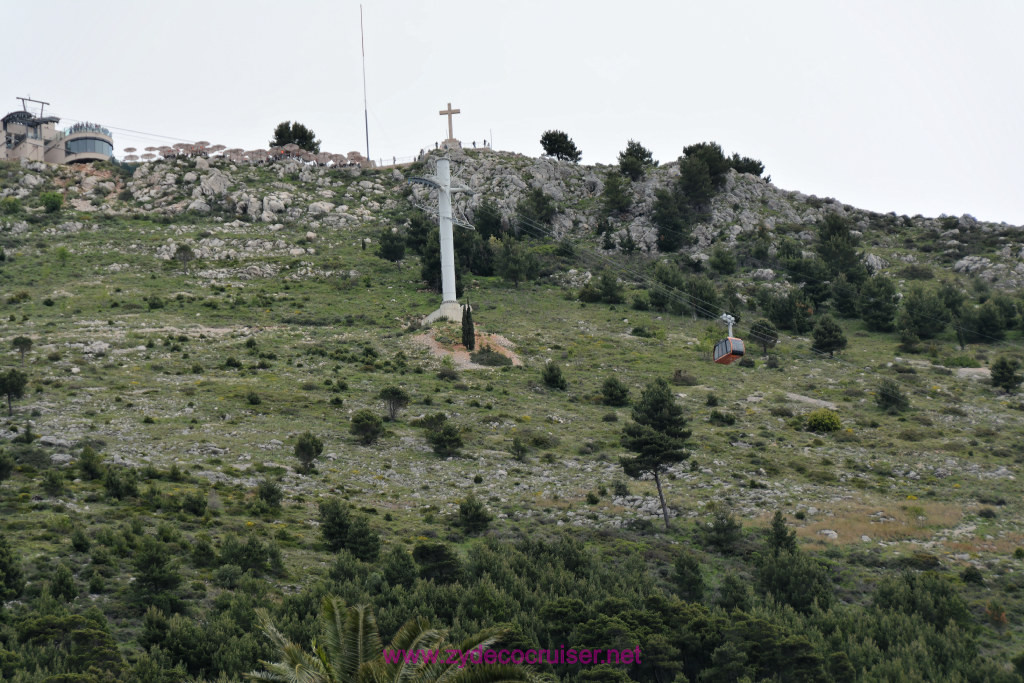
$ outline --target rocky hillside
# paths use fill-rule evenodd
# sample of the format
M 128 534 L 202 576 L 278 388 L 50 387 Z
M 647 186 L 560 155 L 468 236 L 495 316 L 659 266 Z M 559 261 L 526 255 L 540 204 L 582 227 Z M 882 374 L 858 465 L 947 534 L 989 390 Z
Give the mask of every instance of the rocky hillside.
M 960 218 L 883 215 L 775 187 L 761 178 L 731 171 L 680 253 L 659 254 L 653 218 L 657 192 L 677 182 L 679 164 L 662 165 L 628 186 L 632 207 L 610 216 L 603 205 L 609 169 L 474 149 L 454 156 L 457 179 L 475 192 L 459 196 L 455 213 L 477 223 L 486 204 L 496 205 L 510 229 L 523 201 L 539 188 L 556 208 L 545 238 L 522 241 L 539 266 L 520 281 L 500 273 L 497 241 L 462 278 L 481 344 L 502 345 L 502 353 L 466 357 L 458 324 L 420 325 L 439 300 L 423 279 L 427 194 L 406 176 L 430 174 L 431 158 L 397 169 L 322 168 L 291 161 L 252 166 L 196 157 L 127 167 L 0 164 L 0 373 L 22 373 L 28 382 L 0 422 L 0 507 L 11 552 L 22 562 L 24 586 L 3 595 L 13 616 L 0 618 L 0 674 L 11 676 L 9 652 L 54 673 L 75 660 L 43 661 L 34 616 L 98 610 L 117 644 L 124 672 L 165 671 L 167 679 L 234 677 L 271 653 L 254 635 L 254 606 L 269 603 L 297 640 L 312 638 L 312 611 L 326 589 L 375 605 L 387 632 L 420 608 L 461 635 L 498 622 L 515 622 L 526 640 L 584 639 L 585 624 L 544 630 L 573 611 L 558 599 L 609 600 L 692 619 L 663 633 L 725 628 L 726 614 L 771 620 L 781 643 L 798 637 L 823 663 L 838 652 L 881 680 L 911 660 L 909 643 L 881 651 L 865 627 L 855 647 L 827 636 L 863 619 L 889 619 L 874 590 L 908 571 L 936 571 L 961 600 L 950 631 L 889 596 L 907 610 L 900 622 L 944 678 L 955 669 L 938 654 L 966 633 L 955 668 L 1016 676 L 1008 659 L 1022 648 L 1024 513 L 1018 482 L 1024 458 L 1024 403 L 990 382 L 998 359 L 1021 360 L 1024 235 L 1019 227 Z M 923 316 L 921 339 L 871 323 L 872 299 L 837 322 L 847 346 L 821 353 L 811 328 L 830 309 L 840 315 L 823 278 L 795 270 L 817 259 L 822 225 L 835 214 L 848 219 L 871 281 L 892 280 L 894 311 L 945 286 L 984 330 L 962 340 L 943 311 Z M 664 531 L 659 494 L 651 477 L 628 478 L 619 461 L 630 405 L 657 378 L 667 379 L 688 420 L 690 457 L 661 478 L 673 528 Z M 717 366 L 707 356 L 725 326 L 655 302 L 653 282 L 678 281 L 720 299 L 743 318 L 743 332 L 792 292 L 818 297 L 808 326 L 780 327 L 777 345 L 763 353 L 753 339 L 743 365 Z M 827 628 L 796 589 L 780 599 L 765 581 L 765 527 L 776 510 L 797 537 L 838 626 Z M 561 527 L 576 535 L 553 563 L 573 575 L 513 588 L 524 568 L 499 572 L 480 557 L 514 537 L 532 558 Z M 694 681 L 711 662 L 654 638 L 649 647 L 667 662 L 665 670 L 615 670 L 636 680 L 671 680 L 684 669 Z M 436 542 L 465 562 L 466 591 L 435 582 L 425 559 Z M 358 540 L 327 540 L 323 503 L 334 500 L 358 521 Z M 165 576 L 140 565 L 139 555 L 173 558 L 178 578 L 141 599 L 138 584 Z M 677 560 L 683 550 L 695 557 L 707 591 L 687 594 Z M 384 259 L 383 243 L 395 229 L 409 239 L 404 254 Z M 296 457 L 307 432 L 321 444 L 310 469 Z M 397 386 L 408 396 L 391 417 L 382 397 Z M 621 624 L 652 623 L 647 611 L 622 617 Z M 857 680 L 820 664 L 823 680 Z M 771 678 L 777 671 L 751 668 L 752 678 Z M 611 397 L 614 378 L 627 396 Z

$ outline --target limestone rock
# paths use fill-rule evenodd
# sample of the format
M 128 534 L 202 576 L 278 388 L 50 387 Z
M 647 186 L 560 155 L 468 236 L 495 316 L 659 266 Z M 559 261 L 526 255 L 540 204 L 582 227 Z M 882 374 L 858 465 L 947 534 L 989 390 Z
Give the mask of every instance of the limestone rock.
M 209 196 L 220 196 L 225 195 L 230 184 L 229 179 L 220 170 L 214 169 L 211 173 L 204 175 L 200 182 L 199 188 L 204 195 Z
M 334 209 L 334 205 L 326 201 L 321 202 L 316 202 L 309 204 L 308 211 L 310 215 L 321 215 L 329 213 Z
M 872 273 L 877 273 L 888 266 L 888 262 L 882 258 L 874 254 L 867 254 L 864 259 L 865 264 Z

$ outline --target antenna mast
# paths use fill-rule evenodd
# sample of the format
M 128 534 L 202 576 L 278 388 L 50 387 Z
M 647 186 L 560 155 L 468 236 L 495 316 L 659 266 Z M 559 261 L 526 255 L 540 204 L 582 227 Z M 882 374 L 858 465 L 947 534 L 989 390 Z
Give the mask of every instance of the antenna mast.
M 364 119 L 366 139 L 366 157 L 368 161 L 370 157 L 368 130 L 368 114 L 366 88 L 365 55 L 365 39 L 363 29 L 363 9 L 360 3 L 360 24 L 361 40 L 362 62 L 363 81 L 364 91 Z

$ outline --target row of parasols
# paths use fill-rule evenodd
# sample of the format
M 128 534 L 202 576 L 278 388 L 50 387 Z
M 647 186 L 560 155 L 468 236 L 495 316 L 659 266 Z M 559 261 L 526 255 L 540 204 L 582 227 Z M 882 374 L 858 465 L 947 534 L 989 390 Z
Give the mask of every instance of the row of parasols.
M 126 162 L 149 161 L 159 158 L 194 157 L 220 157 L 235 163 L 267 163 L 287 159 L 298 159 L 304 162 L 324 166 L 373 166 L 374 162 L 366 160 L 360 152 L 353 151 L 347 154 L 311 153 L 292 143 L 282 146 L 272 146 L 267 149 L 245 150 L 238 148 L 229 149 L 222 145 L 212 145 L 204 140 L 196 143 L 178 143 L 172 146 L 146 147 L 140 155 L 138 148 L 128 147 L 124 149 Z

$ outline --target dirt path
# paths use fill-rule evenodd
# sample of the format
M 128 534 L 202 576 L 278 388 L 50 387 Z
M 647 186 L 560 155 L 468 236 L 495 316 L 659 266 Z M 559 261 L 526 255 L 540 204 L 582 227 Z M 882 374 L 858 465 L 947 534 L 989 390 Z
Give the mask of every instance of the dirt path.
M 413 337 L 413 341 L 427 346 L 436 357 L 450 356 L 458 369 L 494 369 L 493 367 L 481 365 L 472 362 L 470 358 L 470 352 L 461 344 L 449 347 L 435 340 L 432 331 Z M 513 345 L 509 340 L 498 334 L 483 333 L 478 331 L 475 336 L 475 347 L 477 351 L 487 345 L 494 351 L 510 359 L 515 367 L 523 364 L 521 360 L 511 349 Z

